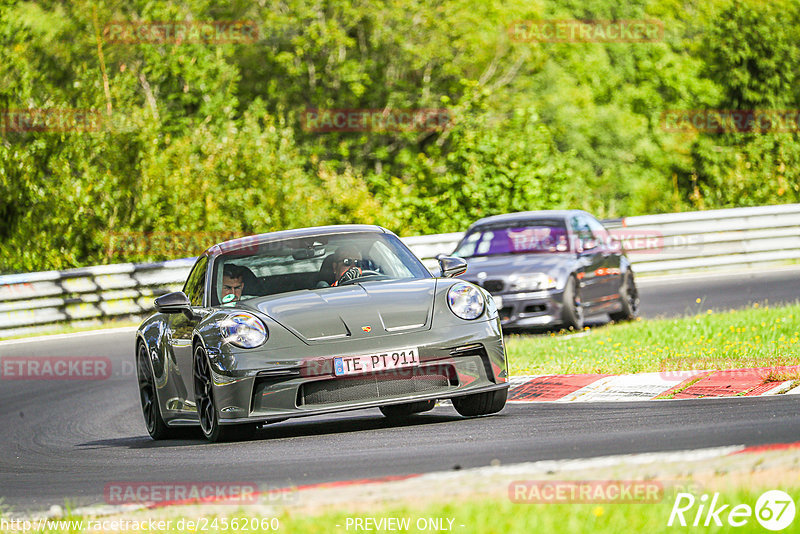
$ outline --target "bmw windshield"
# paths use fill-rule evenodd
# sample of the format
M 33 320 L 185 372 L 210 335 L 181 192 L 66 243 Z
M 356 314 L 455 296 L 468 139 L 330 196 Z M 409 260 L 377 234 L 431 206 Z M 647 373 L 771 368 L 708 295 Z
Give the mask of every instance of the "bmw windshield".
M 529 253 L 557 253 L 568 252 L 570 248 L 566 225 L 564 220 L 550 219 L 521 221 L 510 224 L 482 226 L 471 231 L 462 241 L 453 255 L 461 257 L 489 256 L 510 254 Z

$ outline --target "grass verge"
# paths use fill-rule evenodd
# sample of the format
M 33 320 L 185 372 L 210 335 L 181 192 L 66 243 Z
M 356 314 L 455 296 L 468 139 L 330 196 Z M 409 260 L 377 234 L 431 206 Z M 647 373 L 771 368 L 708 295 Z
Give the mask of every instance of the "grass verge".
M 554 334 L 547 336 L 532 336 L 510 335 L 505 338 L 511 375 L 562 373 L 630 373 L 693 369 L 724 369 L 800 365 L 800 305 L 769 307 L 755 305 L 749 309 L 719 313 L 708 312 L 691 317 L 640 321 L 605 326 L 587 330 L 588 335 Z M 793 375 L 785 380 L 799 378 Z
M 319 534 L 373 531 L 424 532 L 450 532 L 461 534 L 544 532 L 563 533 L 587 532 L 600 533 L 643 532 L 651 533 L 680 531 L 697 532 L 728 532 L 733 528 L 728 523 L 730 510 L 737 505 L 749 505 L 753 515 L 744 518 L 746 524 L 733 530 L 744 533 L 765 531 L 755 517 L 757 501 L 764 491 L 740 488 L 720 491 L 717 497 L 717 508 L 728 505 L 718 517 L 723 526 L 703 526 L 707 516 L 707 507 L 701 512 L 698 527 L 691 527 L 698 511 L 699 500 L 682 515 L 688 527 L 681 527 L 677 515 L 671 527 L 668 523 L 677 496 L 665 491 L 662 501 L 654 503 L 553 503 L 537 504 L 515 503 L 508 498 L 473 499 L 458 501 L 440 501 L 423 507 L 402 505 L 376 507 L 367 512 L 327 511 L 320 514 L 286 510 L 266 515 L 253 515 L 246 512 L 157 520 L 151 523 L 156 528 L 133 529 L 139 532 L 181 533 L 186 532 L 243 532 L 267 533 L 278 532 Z M 77 532 L 98 532 L 113 525 L 115 519 L 71 517 L 59 520 L 52 520 L 50 528 L 37 531 L 58 533 Z M 800 491 L 799 484 L 794 487 L 782 487 L 791 496 L 797 496 Z M 130 519 L 124 532 L 133 531 Z M 708 499 L 712 499 L 715 492 L 709 490 Z M 147 526 L 148 520 L 139 520 Z

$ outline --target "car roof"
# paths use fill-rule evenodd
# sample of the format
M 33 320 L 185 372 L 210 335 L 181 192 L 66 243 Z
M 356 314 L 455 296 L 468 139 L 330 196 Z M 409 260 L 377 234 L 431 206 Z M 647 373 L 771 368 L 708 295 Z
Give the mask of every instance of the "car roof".
M 542 218 L 554 218 L 565 219 L 576 214 L 591 215 L 583 210 L 540 210 L 538 211 L 530 211 L 510 213 L 492 216 L 483 218 L 471 224 L 468 231 L 481 226 L 492 224 L 521 221 Z
M 334 225 L 293 229 L 260 234 L 238 238 L 213 245 L 206 251 L 214 255 L 238 250 L 279 240 L 339 234 L 367 232 L 382 233 L 392 233 L 384 228 L 376 225 L 363 225 L 353 224 L 351 225 Z

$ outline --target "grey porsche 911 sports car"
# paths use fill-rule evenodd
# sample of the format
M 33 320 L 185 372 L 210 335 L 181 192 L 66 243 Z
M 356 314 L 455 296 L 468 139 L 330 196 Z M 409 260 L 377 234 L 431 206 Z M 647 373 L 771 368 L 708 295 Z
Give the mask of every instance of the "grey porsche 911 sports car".
M 182 291 L 157 297 L 156 310 L 137 330 L 136 359 L 141 404 L 148 432 L 154 440 L 172 437 L 181 426 L 198 425 L 209 440 L 240 439 L 251 435 L 258 425 L 294 418 L 377 406 L 388 417 L 402 417 L 433 409 L 436 399 L 451 399 L 456 411 L 465 416 L 492 414 L 504 408 L 509 384 L 499 316 L 490 294 L 470 282 L 451 278 L 466 271 L 466 261 L 459 258 L 440 258 L 441 278 L 435 278 L 394 234 L 377 226 L 346 225 L 283 231 L 234 240 L 212 246 L 197 258 Z

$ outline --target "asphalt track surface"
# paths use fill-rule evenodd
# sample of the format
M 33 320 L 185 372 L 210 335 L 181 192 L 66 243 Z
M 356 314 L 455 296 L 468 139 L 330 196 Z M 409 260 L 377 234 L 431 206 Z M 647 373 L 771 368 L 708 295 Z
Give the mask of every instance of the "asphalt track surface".
M 446 405 L 401 424 L 387 422 L 376 409 L 282 422 L 259 431 L 253 441 L 212 445 L 197 437 L 155 443 L 147 436 L 141 414 L 133 365 L 133 334 L 119 331 L 94 333 L 33 342 L 0 343 L 0 356 L 102 356 L 112 359 L 113 375 L 105 380 L 73 381 L 34 381 L 0 380 L 0 497 L 3 507 L 16 513 L 46 510 L 53 504 L 79 506 L 103 503 L 106 484 L 125 482 L 254 482 L 266 488 L 487 466 L 498 459 L 502 464 L 732 445 L 756 445 L 800 441 L 800 396 L 651 402 L 509 405 L 499 415 L 465 420 Z M 642 282 L 643 315 L 679 315 L 698 311 L 697 297 L 703 301 L 702 310 L 744 307 L 756 301 L 793 302 L 800 296 L 800 269 L 745 277 L 718 276 Z

